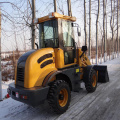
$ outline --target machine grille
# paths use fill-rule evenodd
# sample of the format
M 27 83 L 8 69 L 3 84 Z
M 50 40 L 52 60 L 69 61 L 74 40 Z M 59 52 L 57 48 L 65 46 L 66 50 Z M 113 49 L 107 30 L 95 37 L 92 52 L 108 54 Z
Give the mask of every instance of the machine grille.
M 24 81 L 24 68 L 21 68 L 17 67 L 17 81 L 25 82 Z

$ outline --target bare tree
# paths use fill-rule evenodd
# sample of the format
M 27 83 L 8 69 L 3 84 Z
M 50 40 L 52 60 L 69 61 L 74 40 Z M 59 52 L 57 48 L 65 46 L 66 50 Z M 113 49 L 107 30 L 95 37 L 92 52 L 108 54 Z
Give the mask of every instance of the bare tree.
M 86 0 L 84 0 L 84 25 L 85 37 L 85 44 L 87 47 L 87 31 L 86 26 L 87 28 L 86 23 Z
M 1 8 L 0 10 L 0 102 L 2 99 L 2 82 L 1 69 Z
M 31 40 L 32 45 L 32 49 L 35 49 L 35 25 L 34 20 L 36 16 L 35 7 L 35 0 L 32 0 L 32 27 L 31 25 L 32 33 L 32 42 Z
M 57 12 L 57 7 L 56 0 L 54 0 L 54 12 Z
M 119 57 L 119 0 L 117 0 L 117 57 Z
M 0 2 L 0 5 L 7 4 L 11 5 L 11 8 L 17 13 L 16 15 L 12 15 L 9 13 L 7 12 L 10 12 L 3 8 L 2 6 L 2 19 L 4 23 L 7 21 L 8 21 L 9 25 L 8 29 L 7 27 L 2 27 L 2 32 L 3 30 L 5 34 L 8 38 L 8 39 L 10 38 L 11 40 L 11 36 L 16 36 L 14 37 L 15 39 L 15 48 L 16 50 L 16 46 L 20 47 L 21 46 L 19 45 L 19 46 L 16 44 L 21 44 L 20 43 L 21 40 L 18 39 L 22 36 L 22 40 L 23 41 L 25 40 L 23 39 L 24 37 L 23 31 L 27 31 L 29 30 L 30 32 L 31 23 L 32 19 L 31 21 L 31 11 L 29 11 L 28 6 L 23 10 L 23 5 L 27 5 L 25 4 L 29 2 L 27 1 L 23 3 L 22 2 L 24 1 L 22 0 L 21 1 L 13 2 Z M 12 33 L 12 34 L 9 38 L 8 32 L 5 31 L 11 31 Z M 21 3 L 22 5 L 21 6 L 19 5 Z M 29 39 L 30 38 L 26 39 L 28 41 Z M 18 5 L 17 2 L 19 3 Z M 27 34 L 26 37 L 28 36 Z M 20 45 L 23 46 L 25 45 Z M 20 37 L 18 37 L 19 35 Z M 23 43 L 25 42 L 23 42 L 21 42 Z
M 105 28 L 105 23 L 106 11 L 106 4 L 105 0 L 103 0 L 103 34 L 104 46 L 104 63 L 106 60 L 106 41 Z
M 99 17 L 100 5 L 100 0 L 98 0 L 98 10 L 96 22 L 96 64 L 98 64 L 98 25 Z
M 108 33 L 107 30 L 108 32 L 107 23 L 107 11 L 106 13 L 107 7 L 107 0 L 106 1 L 106 5 L 105 9 L 106 17 L 106 32 L 105 30 L 106 34 L 105 32 L 106 37 L 105 35 L 106 39 L 106 61 L 107 61 L 108 49 L 108 38 L 107 37 Z
M 111 38 L 112 43 L 112 47 L 111 51 L 112 55 L 112 59 L 114 59 L 113 53 L 114 49 L 114 47 L 113 42 L 114 44 L 113 39 L 114 39 L 113 36 L 114 38 L 113 31 L 113 26 L 114 28 L 113 23 L 113 5 L 112 0 L 111 1 L 111 14 L 110 25 L 112 33 L 112 40 Z
M 90 60 L 91 58 L 91 0 L 89 0 L 89 47 L 88 56 Z

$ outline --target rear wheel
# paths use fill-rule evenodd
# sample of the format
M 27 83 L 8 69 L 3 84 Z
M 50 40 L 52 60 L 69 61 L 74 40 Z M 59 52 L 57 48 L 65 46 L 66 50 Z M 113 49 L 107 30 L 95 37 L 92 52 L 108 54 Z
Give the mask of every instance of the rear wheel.
M 85 82 L 85 86 L 87 91 L 90 93 L 90 92 L 94 92 L 96 90 L 98 78 L 97 80 L 97 74 L 95 70 L 92 70 L 90 74 L 89 80 Z
M 59 114 L 61 114 L 65 112 L 67 110 L 70 103 L 71 93 L 69 86 L 64 80 L 58 80 L 54 82 L 50 87 L 50 89 L 48 95 L 48 102 L 50 106 L 53 110 L 55 112 Z

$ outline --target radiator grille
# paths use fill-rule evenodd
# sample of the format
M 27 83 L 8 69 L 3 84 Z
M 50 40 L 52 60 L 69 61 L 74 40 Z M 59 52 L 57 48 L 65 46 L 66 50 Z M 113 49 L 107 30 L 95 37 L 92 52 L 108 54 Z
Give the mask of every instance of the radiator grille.
M 25 82 L 24 81 L 24 68 L 19 68 L 18 66 L 17 71 L 17 81 Z

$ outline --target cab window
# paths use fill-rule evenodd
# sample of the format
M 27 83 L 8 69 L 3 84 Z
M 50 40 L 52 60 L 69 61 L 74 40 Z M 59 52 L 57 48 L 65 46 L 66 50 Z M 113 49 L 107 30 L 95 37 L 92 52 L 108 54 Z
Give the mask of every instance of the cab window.
M 71 23 L 72 22 L 63 20 L 62 23 L 63 39 L 64 48 L 65 47 L 72 47 L 74 44 L 73 37 L 73 33 Z
M 58 47 L 58 31 L 57 20 L 51 20 L 44 22 L 40 24 L 39 25 L 39 36 L 40 34 L 39 38 L 40 48 L 43 48 L 50 47 L 54 48 Z

